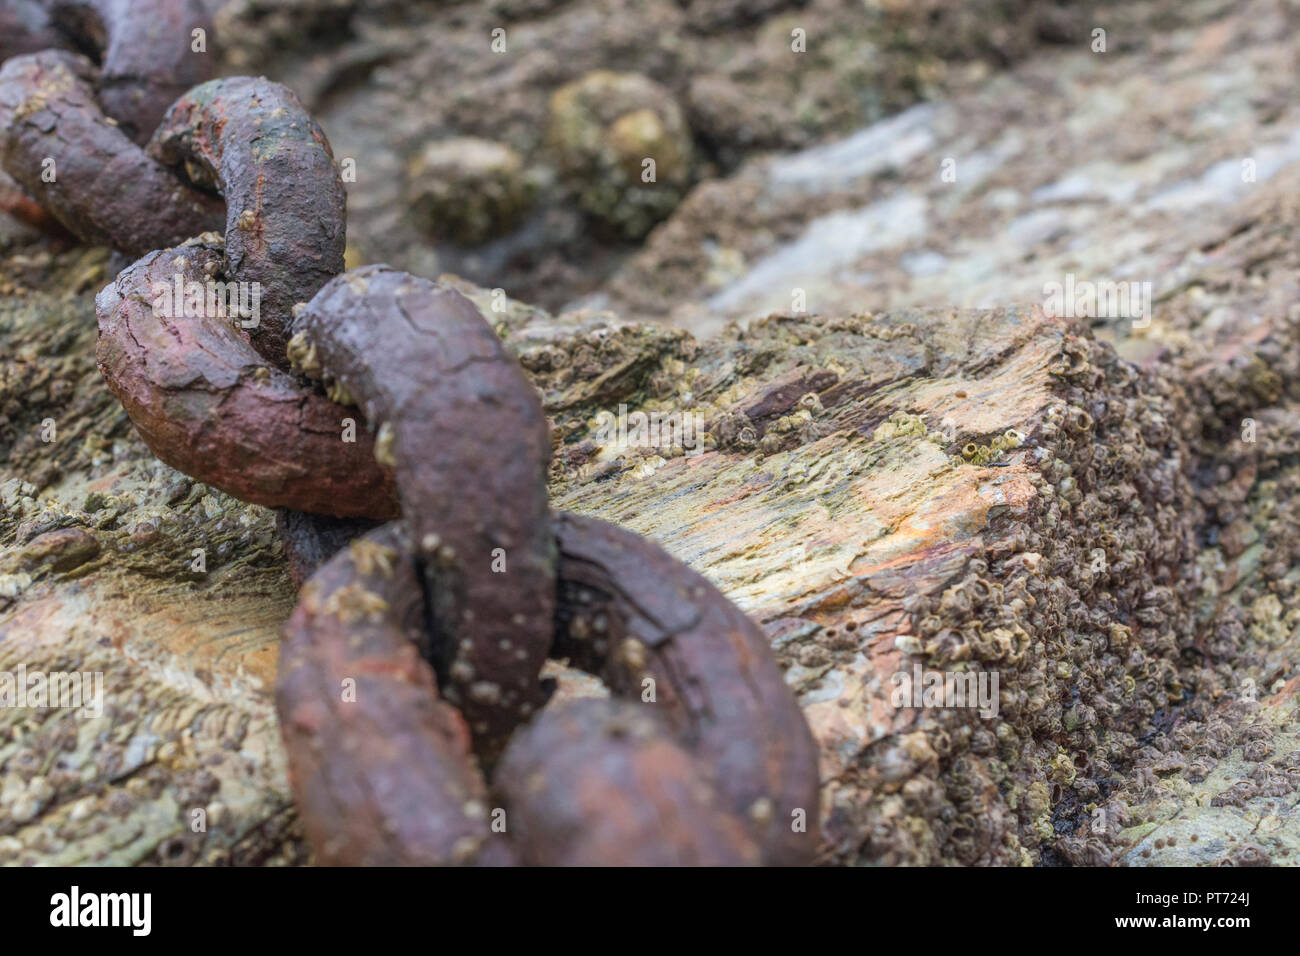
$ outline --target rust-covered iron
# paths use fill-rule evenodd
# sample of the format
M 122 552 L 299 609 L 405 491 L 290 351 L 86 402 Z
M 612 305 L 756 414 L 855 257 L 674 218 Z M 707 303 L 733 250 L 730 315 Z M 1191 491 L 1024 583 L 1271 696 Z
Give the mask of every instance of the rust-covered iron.
M 212 22 L 203 0 L 47 0 L 48 24 L 41 32 L 61 34 L 78 48 L 92 50 L 100 64 L 94 87 L 103 112 L 117 122 L 123 132 L 136 144 L 145 144 L 170 105 L 187 89 L 210 78 L 215 70 L 215 52 L 212 48 Z
M 415 549 L 404 521 L 391 523 L 352 541 L 322 565 L 303 588 L 299 604 L 284 631 L 276 699 L 299 813 L 319 863 L 334 865 L 756 865 L 764 859 L 751 822 L 732 812 L 715 768 L 691 753 L 653 706 L 622 700 L 578 699 L 549 707 L 514 736 L 487 789 L 472 751 L 469 732 L 458 711 L 439 697 L 432 670 L 417 649 L 425 640 L 425 614 Z
M 204 83 L 185 94 L 171 107 L 149 144 L 150 154 L 170 166 L 184 166 L 191 180 L 216 190 L 226 201 L 226 275 L 229 279 L 260 284 L 263 317 L 252 331 L 252 341 L 262 355 L 279 366 L 285 363 L 286 328 L 293 305 L 310 300 L 323 284 L 343 270 L 345 239 L 345 191 L 324 133 L 289 89 L 264 78 L 229 77 Z
M 0 71 L 0 162 L 16 182 L 0 199 L 30 221 L 44 208 L 79 238 L 142 256 L 97 296 L 99 368 L 152 451 L 171 466 L 232 495 L 274 508 L 301 601 L 285 628 L 276 698 L 300 814 L 318 862 L 344 865 L 544 864 L 736 865 L 809 863 L 817 849 L 817 768 L 811 736 L 758 628 L 702 578 L 634 534 L 567 514 L 553 520 L 545 496 L 551 437 L 538 395 L 477 308 L 455 290 L 378 265 L 343 274 L 345 193 L 326 137 L 290 91 L 263 78 L 235 77 L 203 83 L 163 107 L 209 67 L 185 43 L 206 22 L 202 0 L 21 0 L 0 15 L 7 61 Z M 602 677 L 617 699 L 548 703 L 540 669 L 552 652 Z M 56 38 L 101 53 L 102 71 L 78 54 L 40 47 Z
M 649 707 L 621 700 L 579 699 L 547 709 L 513 741 L 499 767 L 497 789 L 505 802 L 514 846 L 522 862 L 529 865 L 726 866 L 757 865 L 761 851 L 740 820 L 725 808 L 725 801 L 712 781 L 712 773 L 681 746 Z
M 220 225 L 223 216 L 220 201 L 185 184 L 169 169 L 149 157 L 116 125 L 106 120 L 95 99 L 93 64 L 83 56 L 56 49 L 9 58 L 0 69 L 0 165 L 31 197 L 84 242 L 111 245 L 133 256 L 174 244 Z
M 416 650 L 416 637 L 423 627 L 424 607 L 416 569 L 400 523 L 392 523 L 354 541 L 321 568 L 303 589 L 298 607 L 284 629 L 276 697 L 298 811 L 318 863 L 329 865 L 405 865 L 502 864 L 514 861 L 505 837 L 492 831 L 488 795 L 470 752 L 470 733 L 457 710 L 440 700 L 432 670 Z
M 355 443 L 390 497 L 395 483 L 406 519 L 356 538 L 320 565 L 359 524 L 281 515 L 297 577 L 317 566 L 285 631 L 278 704 L 300 810 L 319 861 L 356 864 L 797 864 L 811 862 L 817 849 L 818 793 L 816 747 L 759 629 L 707 581 L 638 536 L 595 520 L 549 513 L 544 489 L 550 437 L 538 396 L 473 304 L 452 289 L 377 265 L 337 277 L 296 314 L 289 352 L 297 369 L 359 407 L 378 434 L 371 445 Z M 339 457 L 340 438 L 287 418 L 285 409 L 340 408 L 259 357 L 233 321 L 159 312 L 159 290 L 199 283 L 222 267 L 222 244 L 216 235 L 145 256 L 99 295 L 101 367 L 152 448 L 173 465 L 249 500 L 287 492 L 298 508 L 313 486 L 328 490 L 306 504 L 350 517 L 386 515 L 338 510 L 340 501 L 375 501 L 376 487 L 351 487 L 367 470 Z M 619 701 L 569 702 L 547 709 L 539 671 L 549 651 L 601 676 Z M 487 820 L 504 812 L 508 842 Z M 227 469 L 215 477 L 202 469 L 215 459 Z M 496 770 L 489 790 L 479 769 Z
M 430 814 L 453 819 L 447 830 L 465 842 L 446 862 L 542 865 L 797 865 L 812 862 L 818 848 L 816 753 L 805 723 L 756 627 L 707 582 L 643 539 L 600 521 L 562 514 L 554 519 L 560 553 L 555 653 L 604 675 L 617 699 L 582 699 L 550 704 L 514 735 L 491 776 L 492 815 L 508 842 L 487 842 L 480 831 L 467 838 L 445 794 L 429 793 Z M 419 553 L 402 522 L 379 529 L 343 548 L 311 578 L 285 634 L 278 704 L 293 772 L 292 783 L 307 828 L 328 860 L 408 862 L 385 844 L 388 809 L 379 795 L 391 793 L 396 769 L 389 742 L 374 750 L 333 741 L 317 700 L 346 678 L 346 668 L 300 670 L 305 648 L 318 660 L 345 660 L 357 645 L 372 649 L 368 669 L 396 673 L 427 640 L 421 609 L 398 583 L 418 579 Z M 448 757 L 426 741 L 423 767 L 439 769 L 433 778 L 471 796 L 470 815 L 482 816 L 478 786 L 460 749 Z M 404 695 L 403 706 L 386 709 L 374 702 L 355 712 L 375 715 L 367 729 L 377 741 L 406 741 L 414 721 Z M 381 664 L 371 631 L 382 622 L 388 634 L 389 665 Z M 412 790 L 427 793 L 433 785 L 413 770 Z M 334 778 L 321 768 L 328 748 Z M 429 700 L 446 707 L 429 685 Z M 645 646 L 645 652 L 630 651 L 632 640 Z M 434 741 L 442 731 L 420 731 Z M 647 695 L 646 676 L 658 685 Z
M 782 864 L 810 863 L 816 849 L 819 794 L 816 744 L 760 628 L 703 577 L 643 537 L 595 519 L 560 512 L 553 521 L 560 555 L 556 639 L 553 654 L 601 677 L 613 693 L 636 700 L 652 692 L 655 703 L 643 705 L 657 712 L 700 760 L 714 770 L 728 808 L 744 819 L 762 848 L 764 863 Z
M 491 760 L 517 725 L 544 702 L 538 675 L 550 645 L 555 594 L 554 546 L 546 497 L 546 473 L 550 452 L 549 430 L 538 394 L 477 309 L 461 293 L 386 267 L 372 266 L 351 271 L 327 284 L 296 318 L 290 353 L 298 369 L 350 395 L 378 432 L 377 453 L 395 468 L 401 502 L 426 571 L 432 622 L 430 652 L 446 697 L 464 711 L 481 753 Z
M 354 423 L 355 443 L 343 440 L 350 411 L 272 365 L 253 349 L 235 318 L 210 314 L 216 301 L 207 299 L 223 259 L 220 238 L 216 235 L 145 256 L 123 272 L 98 295 L 96 302 L 99 330 L 98 367 L 152 451 L 163 461 L 208 484 L 248 501 L 343 517 L 393 518 L 399 513 L 392 473 L 376 464 L 372 438 L 360 423 Z M 183 289 L 203 291 L 203 303 L 192 300 L 177 302 L 177 281 Z

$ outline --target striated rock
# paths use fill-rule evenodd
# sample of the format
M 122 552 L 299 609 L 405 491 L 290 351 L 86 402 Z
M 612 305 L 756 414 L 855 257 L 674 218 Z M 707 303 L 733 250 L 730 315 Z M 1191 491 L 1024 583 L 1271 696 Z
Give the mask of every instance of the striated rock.
M 100 547 L 95 535 L 81 528 L 65 528 L 40 534 L 30 541 L 17 556 L 18 565 L 29 570 L 42 565 L 49 565 L 50 570 L 57 573 L 67 572 L 79 567 L 99 555 Z
M 1123 827 L 1119 835 L 1126 847 L 1122 859 L 1129 865 L 1162 866 L 1234 866 L 1300 863 L 1300 818 L 1293 795 L 1300 789 L 1300 722 L 1297 718 L 1297 693 L 1300 683 L 1293 679 L 1280 693 L 1267 700 L 1240 702 L 1227 714 L 1234 727 L 1221 760 L 1197 758 L 1197 772 L 1186 772 L 1155 787 L 1148 800 L 1128 809 L 1113 822 Z
M 101 284 L 105 250 L 40 253 L 40 271 L 28 271 L 22 252 L 0 255 L 0 273 L 20 294 L 0 300 L 0 457 L 7 463 L 0 477 L 0 675 L 83 674 L 87 708 L 0 707 L 0 863 L 119 864 L 257 863 L 302 861 L 271 698 L 278 648 L 277 631 L 296 598 L 285 571 L 270 512 L 212 491 L 163 465 L 148 453 L 94 367 L 95 326 L 83 277 L 98 267 Z M 82 290 L 51 295 L 37 290 L 46 281 L 51 289 Z
M 592 312 L 555 317 L 512 300 L 491 312 L 492 293 L 467 287 L 541 389 L 557 445 L 549 488 L 554 506 L 609 519 L 648 535 L 708 576 L 764 626 L 821 746 L 827 861 L 902 863 L 1107 863 L 1132 840 L 1122 828 L 1168 780 L 1233 773 L 1231 749 L 1270 767 L 1244 788 L 1225 775 L 1221 813 L 1240 811 L 1264 789 L 1290 786 L 1288 739 L 1257 736 L 1235 742 L 1237 682 L 1248 673 L 1263 687 L 1293 659 L 1293 630 L 1270 625 L 1289 599 L 1252 530 L 1240 530 L 1236 585 L 1213 567 L 1211 529 L 1240 520 L 1283 537 L 1291 518 L 1268 531 L 1269 499 L 1251 505 L 1250 478 L 1294 461 L 1273 431 L 1243 481 L 1204 485 L 1199 477 L 1224 444 L 1203 441 L 1207 392 L 1238 404 L 1284 397 L 1267 370 L 1292 383 L 1290 332 L 1278 325 L 1239 363 L 1227 338 L 1216 362 L 1178 380 L 1125 363 L 1074 321 L 1050 318 L 1037 309 L 923 310 L 833 316 L 775 315 L 701 344 L 684 333 Z M 18 381 L 34 354 L 62 354 L 42 417 L 91 414 L 76 446 L 22 442 L 0 516 L 0 560 L 12 562 L 43 535 L 93 536 L 107 559 L 69 569 L 47 562 L 0 579 L 0 643 L 31 669 L 84 660 L 105 673 L 106 713 L 122 714 L 121 747 L 71 758 L 79 780 L 112 780 L 152 745 L 177 744 L 177 763 L 149 763 L 154 789 L 119 797 L 140 838 L 104 846 L 73 809 L 92 793 L 62 777 L 33 785 L 27 752 L 49 753 L 67 714 L 6 710 L 20 724 L 2 771 L 18 816 L 8 833 L 32 860 L 102 852 L 105 859 L 298 859 L 269 699 L 276 634 L 294 599 L 267 511 L 208 491 L 155 464 L 92 376 L 91 328 L 51 325 L 49 299 L 3 312 L 7 381 Z M 703 431 L 655 443 L 601 437 L 602 413 L 690 416 Z M 185 829 L 186 814 L 203 805 L 181 788 L 184 768 L 218 758 L 234 762 L 205 799 L 225 807 L 203 841 Z M 169 737 L 194 700 L 227 708 L 222 728 L 206 737 Z M 926 672 L 971 682 L 971 700 L 928 701 L 919 690 Z M 62 473 L 38 498 L 32 479 L 54 455 Z M 82 268 L 79 253 L 50 261 L 56 282 Z M 1281 859 L 1286 842 L 1254 842 L 1264 854 Z M 1211 655 L 1207 668 L 1185 663 L 1190 648 Z M 1236 376 L 1258 383 L 1261 393 L 1235 387 Z

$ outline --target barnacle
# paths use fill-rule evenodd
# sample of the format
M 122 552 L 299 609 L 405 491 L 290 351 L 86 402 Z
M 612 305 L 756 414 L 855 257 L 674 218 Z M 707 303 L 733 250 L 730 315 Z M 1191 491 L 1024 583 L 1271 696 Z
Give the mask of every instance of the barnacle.
M 327 379 L 326 393 L 330 400 L 336 403 L 347 406 L 351 406 L 356 404 L 355 400 L 341 379 Z
M 1067 339 L 1058 373 L 1058 395 L 1035 430 L 1029 481 L 1039 492 L 1028 505 L 1028 523 L 1006 534 L 1018 547 L 995 560 L 980 556 L 967 563 L 966 576 L 943 590 L 937 603 L 917 600 L 908 605 L 913 629 L 933 666 L 952 667 L 965 660 L 997 662 L 1002 676 L 1001 710 L 990 726 L 965 725 L 960 714 L 944 714 L 944 736 L 954 755 L 990 753 L 990 733 L 998 748 L 1020 748 L 1020 741 L 1041 740 L 1018 770 L 1005 772 L 1011 843 L 1020 854 L 1053 844 L 1065 857 L 1105 860 L 1109 835 L 1059 837 L 1049 815 L 1053 804 L 1072 807 L 1085 834 L 1089 803 L 1101 803 L 1099 782 L 1118 773 L 1131 773 L 1133 795 L 1159 784 L 1136 759 L 1133 735 L 1187 694 L 1177 661 L 1180 647 L 1194 631 L 1191 594 L 1196 585 L 1180 570 L 1188 528 L 1200 515 L 1170 508 L 1167 502 L 1189 499 L 1186 476 L 1168 449 L 1175 437 L 1169 393 L 1117 360 L 1107 346 L 1081 339 Z M 959 860 L 975 850 L 962 821 L 974 799 L 970 765 L 957 762 L 940 776 L 942 805 L 964 832 L 950 834 L 945 848 L 927 859 Z M 981 466 L 1027 443 L 1027 431 L 1009 429 L 961 447 L 961 460 Z M 1226 655 L 1251 636 L 1252 623 L 1229 615 L 1219 625 Z M 902 799 L 909 818 L 930 819 L 934 809 L 907 802 L 910 788 L 884 799 Z M 1254 628 L 1277 616 L 1277 605 L 1260 603 Z M 1216 744 L 1212 728 L 1195 738 L 1214 747 L 1229 748 L 1231 735 Z M 903 431 L 893 417 L 874 437 L 893 437 Z M 1266 746 L 1247 743 L 1252 757 L 1266 757 Z M 896 647 L 914 654 L 917 645 L 905 637 Z M 880 836 L 881 845 L 901 846 L 899 837 Z M 1245 590 L 1246 607 L 1262 598 Z M 1226 488 L 1232 473 L 1218 479 Z
M 395 448 L 396 435 L 391 423 L 387 421 L 381 423 L 376 435 L 374 447 L 375 460 L 383 467 L 396 467 Z
M 286 353 L 292 367 L 308 378 L 317 379 L 321 378 L 324 373 L 318 354 L 317 347 L 305 332 L 298 332 L 291 337 L 286 347 Z
M 354 564 L 361 574 L 367 576 L 378 574 L 389 578 L 392 574 L 397 554 L 394 550 L 367 537 L 354 538 L 348 547 Z
M 353 582 L 332 592 L 325 601 L 323 609 L 324 613 L 337 616 L 345 622 L 354 623 L 370 618 L 377 619 L 387 610 L 388 604 L 382 597 L 368 590 L 359 582 Z
M 470 137 L 454 137 L 432 141 L 408 166 L 406 200 L 421 228 L 431 235 L 467 244 L 478 244 L 508 231 L 525 215 L 536 191 L 536 182 L 527 174 L 523 159 L 513 148 L 502 143 Z
M 873 432 L 873 439 L 877 441 L 884 441 L 894 438 L 912 436 L 924 437 L 928 434 L 928 430 L 922 417 L 901 411 L 897 411 L 892 414 L 883 422 L 878 425 Z

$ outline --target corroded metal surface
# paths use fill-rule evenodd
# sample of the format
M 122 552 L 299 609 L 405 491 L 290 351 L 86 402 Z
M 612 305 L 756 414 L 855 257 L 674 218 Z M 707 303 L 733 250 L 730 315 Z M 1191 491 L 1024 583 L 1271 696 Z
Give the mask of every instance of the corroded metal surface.
M 537 394 L 479 312 L 459 293 L 384 267 L 368 267 L 343 275 L 323 288 L 296 320 L 293 357 L 310 375 L 327 375 L 351 395 L 380 434 L 378 453 L 393 464 L 403 507 L 427 570 L 434 629 L 432 653 L 447 698 L 463 709 L 479 744 L 495 752 L 516 725 L 539 707 L 543 699 L 537 677 L 550 644 L 554 598 L 554 548 L 544 487 L 551 440 Z
M 471 754 L 468 730 L 458 712 L 439 699 L 431 669 L 415 650 L 426 638 L 418 569 L 404 523 L 394 523 L 354 540 L 313 574 L 284 633 L 277 699 L 295 795 L 318 862 L 346 865 L 504 864 L 563 865 L 741 865 L 806 862 L 816 847 L 815 836 L 804 833 L 800 854 L 787 845 L 766 854 L 758 841 L 773 842 L 750 814 L 734 813 L 735 792 L 748 781 L 745 763 L 718 763 L 709 749 L 710 727 L 673 727 L 673 709 L 619 700 L 576 699 L 550 706 L 513 738 L 495 772 L 492 792 L 504 806 L 493 807 Z M 599 563 L 598 522 L 574 521 L 587 529 L 576 549 Z M 562 593 L 584 588 L 590 574 L 562 583 Z M 757 726 L 744 732 L 751 744 L 769 727 Z M 815 817 L 815 786 L 802 793 Z M 680 638 L 710 649 L 700 633 Z M 698 686 L 706 678 L 688 672 L 682 679 Z M 778 693 L 794 706 L 783 686 Z M 773 759 L 782 745 L 770 744 Z M 696 726 L 709 720 L 693 715 Z
M 499 768 L 499 789 L 509 809 L 510 821 L 522 862 L 536 865 L 719 866 L 754 865 L 760 861 L 759 848 L 739 819 L 724 808 L 726 800 L 710 782 L 712 776 L 705 762 L 694 759 L 647 707 L 623 701 L 582 699 L 550 707 L 511 743 Z
M 371 435 L 354 423 L 355 443 L 342 440 L 350 412 L 263 359 L 229 318 L 157 310 L 159 288 L 172 289 L 179 275 L 182 283 L 205 283 L 221 264 L 223 248 L 215 239 L 151 253 L 124 271 L 96 298 L 100 333 L 97 355 L 100 369 L 152 451 L 164 461 L 227 492 L 256 503 L 348 517 L 394 517 L 398 510 L 391 472 L 376 463 Z
M 367 518 L 334 518 L 288 509 L 275 509 L 276 528 L 284 548 L 290 574 L 296 587 L 301 587 L 317 569 L 351 541 L 375 529 L 377 522 Z
M 111 245 L 133 256 L 174 244 L 215 227 L 221 222 L 221 203 L 183 183 L 172 172 L 150 158 L 115 125 L 107 122 L 95 99 L 93 65 L 81 55 L 52 50 L 10 58 L 0 69 L 0 162 L 12 178 L 69 230 L 86 242 Z
M 555 654 L 601 676 L 614 693 L 636 699 L 651 691 L 655 706 L 647 708 L 660 715 L 701 762 L 712 769 L 726 806 L 743 820 L 761 847 L 764 863 L 807 863 L 818 848 L 817 746 L 759 627 L 703 577 L 643 537 L 596 519 L 561 513 L 557 519 L 560 589 Z M 792 824 L 801 817 L 806 825 L 801 829 Z
M 434 865 L 511 862 L 509 846 L 489 828 L 487 792 L 470 751 L 470 733 L 458 711 L 439 699 L 432 670 L 415 649 L 425 613 L 417 569 L 400 526 L 388 525 L 354 541 L 325 565 L 310 579 L 284 632 L 276 697 L 299 811 L 319 863 L 335 865 Z
M 285 365 L 286 328 L 293 304 L 309 300 L 325 282 L 342 271 L 345 240 L 345 195 L 331 149 L 322 131 L 290 90 L 263 78 L 231 77 L 208 82 L 189 91 L 172 106 L 150 142 L 150 153 L 170 165 L 184 165 L 192 179 L 217 189 L 226 201 L 225 272 L 230 280 L 261 284 L 263 316 L 251 339 L 261 354 L 277 365 Z
M 117 121 L 123 131 L 136 143 L 145 143 L 170 105 L 186 90 L 214 75 L 216 54 L 212 47 L 212 23 L 203 0 L 47 0 L 52 23 L 79 43 L 95 49 L 100 66 L 95 82 L 97 95 L 105 114 Z M 201 41 L 194 34 L 202 30 Z

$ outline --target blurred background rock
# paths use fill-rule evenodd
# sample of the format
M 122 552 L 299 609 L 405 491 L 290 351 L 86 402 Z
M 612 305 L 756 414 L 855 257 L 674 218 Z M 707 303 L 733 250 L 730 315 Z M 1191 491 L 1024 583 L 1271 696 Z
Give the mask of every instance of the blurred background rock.
M 225 72 L 262 72 L 294 88 L 327 130 L 338 156 L 356 159 L 356 181 L 349 184 L 349 232 L 353 262 L 382 261 L 430 277 L 446 270 L 553 309 L 600 289 L 602 284 L 694 187 L 733 172 L 754 155 L 795 150 L 860 128 L 918 102 L 966 87 L 1047 44 L 1078 43 L 1090 21 L 1078 3 L 1029 0 L 497 0 L 458 3 L 402 0 L 213 0 Z M 655 181 L 642 182 L 643 159 L 655 159 Z

